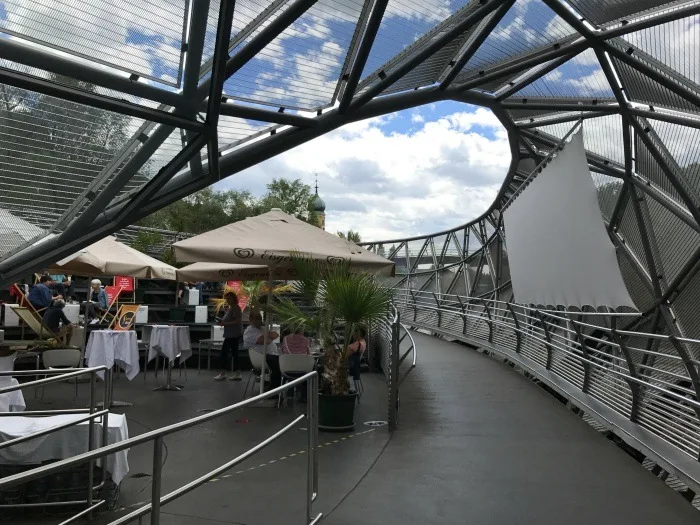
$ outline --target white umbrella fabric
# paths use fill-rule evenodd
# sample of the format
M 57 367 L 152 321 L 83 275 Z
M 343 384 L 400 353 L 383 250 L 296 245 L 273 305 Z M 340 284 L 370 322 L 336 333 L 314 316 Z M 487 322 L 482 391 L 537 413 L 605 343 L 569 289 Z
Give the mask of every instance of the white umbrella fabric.
M 145 254 L 118 241 L 114 237 L 110 236 L 94 243 L 70 257 L 58 262 L 52 266 L 53 269 L 61 270 L 67 273 L 102 275 L 121 275 L 142 278 L 176 280 L 176 268 Z
M 299 252 L 322 264 L 334 264 L 345 263 L 349 265 L 350 271 L 366 271 L 386 276 L 394 276 L 394 263 L 355 244 L 298 219 L 277 209 L 272 211 L 253 217 L 177 242 L 173 246 L 177 260 L 184 262 L 216 262 L 266 266 L 281 278 L 293 279 L 291 256 L 294 252 Z
M 177 280 L 182 282 L 195 281 L 218 282 L 232 280 L 240 281 L 259 280 L 266 280 L 269 276 L 269 271 L 268 267 L 261 265 L 230 264 L 222 263 L 194 263 L 177 270 Z M 273 277 L 281 279 L 288 279 L 287 275 L 282 276 L 274 274 Z

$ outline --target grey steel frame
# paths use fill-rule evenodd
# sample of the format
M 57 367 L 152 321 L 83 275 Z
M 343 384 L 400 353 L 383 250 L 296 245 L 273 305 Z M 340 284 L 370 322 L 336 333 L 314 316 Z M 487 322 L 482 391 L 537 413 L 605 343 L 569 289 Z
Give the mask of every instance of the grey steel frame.
M 0 58 L 118 91 L 128 100 L 86 92 L 9 68 L 0 69 L 0 80 L 56 97 L 145 119 L 149 124 L 115 156 L 115 160 L 50 230 L 57 236 L 22 248 L 0 261 L 0 281 L 4 286 L 33 270 L 61 258 L 200 189 L 351 122 L 438 101 L 453 100 L 490 108 L 508 132 L 512 159 L 506 178 L 492 206 L 484 215 L 463 226 L 428 236 L 369 244 L 370 248 L 395 245 L 393 258 L 405 258 L 404 273 L 396 284 L 413 293 L 430 290 L 437 305 L 436 322 L 441 330 L 446 320 L 444 293 L 454 293 L 462 310 L 479 298 L 491 325 L 488 339 L 495 339 L 497 315 L 488 301 L 510 300 L 506 238 L 499 213 L 530 175 L 521 162 L 532 160 L 537 164 L 551 155 L 562 139 L 544 132 L 543 126 L 614 116 L 621 119 L 625 159 L 620 163 L 588 151 L 591 170 L 620 180 L 622 185 L 607 221 L 610 236 L 627 268 L 626 280 L 645 289 L 652 299 L 646 302 L 640 326 L 653 319 L 651 337 L 659 332 L 673 337 L 667 341 L 683 363 L 696 400 L 700 381 L 694 362 L 699 350 L 684 334 L 697 332 L 698 318 L 682 311 L 683 292 L 698 280 L 697 248 L 674 274 L 666 262 L 652 210 L 659 205 L 683 225 L 700 232 L 700 190 L 690 182 L 661 140 L 650 119 L 700 130 L 700 87 L 621 37 L 635 32 L 700 14 L 700 3 L 653 10 L 599 27 L 584 20 L 565 0 L 541 0 L 576 32 L 521 55 L 498 60 L 483 69 L 462 69 L 513 3 L 507 0 L 473 0 L 364 79 L 361 75 L 387 10 L 385 0 L 365 1 L 332 99 L 339 98 L 338 107 L 317 107 L 315 118 L 292 112 L 292 107 L 267 110 L 222 96 L 221 86 L 315 4 L 315 0 L 277 0 L 234 37 L 228 28 L 230 9 L 223 9 L 218 24 L 215 55 L 202 65 L 202 44 L 207 25 L 202 11 L 211 3 L 201 0 L 193 4 L 182 91 L 175 93 L 48 53 L 38 47 L 7 39 L 0 41 Z M 525 98 L 515 94 L 585 50 L 593 50 L 615 97 Z M 130 194 L 117 195 L 178 126 L 184 139 L 182 151 L 147 184 Z M 651 87 L 665 90 L 692 109 L 645 104 L 631 99 L 621 70 L 623 66 L 644 76 Z M 231 145 L 217 145 L 216 124 L 221 115 L 260 120 L 270 125 Z M 407 75 L 436 57 L 446 46 L 456 44 L 450 62 L 433 68 L 437 73 L 409 88 L 396 88 Z M 638 148 L 643 148 L 660 169 L 662 182 L 639 169 Z M 625 221 L 632 221 L 641 238 L 636 246 L 624 234 Z M 138 103 L 139 98 L 161 104 L 157 109 Z M 206 164 L 197 152 L 208 146 Z M 434 265 L 431 271 L 418 271 L 420 264 Z M 525 344 L 526 336 L 519 332 L 517 346 Z M 483 277 L 485 266 L 497 268 Z M 210 70 L 213 78 L 198 82 Z M 413 291 L 414 281 L 424 281 Z M 123 166 L 116 160 L 130 158 Z M 206 111 L 206 123 L 198 116 Z
M 128 523 L 150 514 L 150 523 L 156 525 L 160 523 L 161 506 L 173 501 L 213 479 L 251 457 L 290 431 L 295 429 L 301 421 L 307 421 L 307 457 L 306 524 L 316 524 L 323 514 L 313 515 L 313 504 L 318 494 L 318 396 L 308 395 L 306 413 L 299 416 L 270 436 L 242 454 L 192 481 L 163 496 L 161 491 L 163 440 L 165 436 L 202 424 L 229 414 L 241 408 L 275 397 L 289 389 L 305 383 L 312 393 L 318 391 L 318 374 L 313 371 L 299 378 L 289 382 L 266 393 L 194 418 L 145 433 L 138 436 L 93 450 L 80 455 L 43 466 L 16 475 L 0 478 L 0 491 L 5 489 L 86 463 L 91 463 L 106 456 L 144 443 L 153 442 L 153 464 L 151 502 L 111 522 L 110 525 Z M 94 503 L 89 500 L 87 508 L 63 523 L 70 522 L 100 506 L 103 502 Z M 73 375 L 86 373 L 84 369 L 79 372 L 71 372 L 61 377 L 73 377 Z M 0 388 L 0 393 L 11 390 Z

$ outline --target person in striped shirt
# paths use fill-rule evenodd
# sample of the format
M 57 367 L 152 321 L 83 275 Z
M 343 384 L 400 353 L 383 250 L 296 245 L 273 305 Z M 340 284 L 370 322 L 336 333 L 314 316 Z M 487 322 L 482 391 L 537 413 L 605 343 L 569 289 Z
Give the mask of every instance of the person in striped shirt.
M 302 327 L 295 332 L 284 337 L 281 347 L 282 354 L 295 354 L 308 355 L 310 352 L 310 340 L 304 336 Z

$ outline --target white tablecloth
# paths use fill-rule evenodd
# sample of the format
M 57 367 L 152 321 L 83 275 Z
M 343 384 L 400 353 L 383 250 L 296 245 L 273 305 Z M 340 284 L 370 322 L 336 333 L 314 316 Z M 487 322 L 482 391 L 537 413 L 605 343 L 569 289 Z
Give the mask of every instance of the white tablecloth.
M 192 355 L 189 326 L 152 325 L 150 340 L 148 360 L 150 361 L 159 354 L 166 356 L 172 362 L 180 355 L 180 364 Z
M 88 423 L 84 422 L 4 449 L 0 449 L 0 462 L 7 464 L 35 464 L 51 460 L 66 459 L 88 451 Z M 30 434 L 80 418 L 82 415 L 61 415 L 46 417 L 37 417 L 9 416 L 0 418 L 0 442 L 5 441 Z M 128 449 L 106 457 L 106 467 L 115 483 L 119 484 L 128 473 Z M 110 413 L 108 419 L 108 440 L 110 444 L 128 439 L 128 428 L 125 416 Z M 101 419 L 96 419 L 95 428 L 95 446 L 101 446 Z
M 21 390 L 16 390 L 14 391 L 0 394 L 0 412 L 20 412 L 24 411 L 26 407 L 24 397 Z M 0 388 L 2 388 L 19 385 L 18 379 L 5 376 L 0 376 Z
M 87 346 L 85 356 L 87 360 L 88 367 L 105 366 L 111 368 L 115 363 L 124 370 L 127 379 L 131 380 L 138 375 L 140 369 L 137 337 L 135 331 L 96 330 L 91 332 Z M 105 374 L 100 373 L 100 378 Z

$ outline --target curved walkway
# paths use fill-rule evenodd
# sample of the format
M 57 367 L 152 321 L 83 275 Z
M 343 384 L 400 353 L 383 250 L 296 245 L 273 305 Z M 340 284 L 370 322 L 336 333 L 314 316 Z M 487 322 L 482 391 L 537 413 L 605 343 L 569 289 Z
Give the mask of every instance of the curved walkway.
M 416 333 L 420 363 L 402 386 L 399 430 L 395 432 L 382 455 L 361 482 L 324 521 L 327 525 L 405 525 L 433 523 L 464 524 L 527 525 L 663 523 L 667 525 L 688 525 L 700 522 L 699 512 L 622 451 L 543 390 L 502 363 L 461 346 Z

